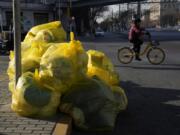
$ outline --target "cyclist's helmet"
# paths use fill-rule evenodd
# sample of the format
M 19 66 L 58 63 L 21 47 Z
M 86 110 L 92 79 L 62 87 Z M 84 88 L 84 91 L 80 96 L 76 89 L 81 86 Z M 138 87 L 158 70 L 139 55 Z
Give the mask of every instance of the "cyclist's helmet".
M 141 21 L 141 19 L 136 15 L 135 14 L 132 18 L 132 22 L 135 23 L 140 23 Z

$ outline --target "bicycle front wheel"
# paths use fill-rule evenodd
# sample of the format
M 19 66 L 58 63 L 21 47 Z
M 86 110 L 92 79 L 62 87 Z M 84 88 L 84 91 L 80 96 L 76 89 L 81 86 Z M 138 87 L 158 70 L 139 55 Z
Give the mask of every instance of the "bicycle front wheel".
M 165 52 L 160 48 L 152 48 L 148 51 L 147 55 L 148 61 L 152 64 L 157 65 L 162 63 L 165 59 Z
M 118 49 L 118 53 L 117 56 L 120 63 L 126 64 L 130 63 L 133 59 L 133 52 L 130 48 L 126 47 L 122 47 L 124 48 Z

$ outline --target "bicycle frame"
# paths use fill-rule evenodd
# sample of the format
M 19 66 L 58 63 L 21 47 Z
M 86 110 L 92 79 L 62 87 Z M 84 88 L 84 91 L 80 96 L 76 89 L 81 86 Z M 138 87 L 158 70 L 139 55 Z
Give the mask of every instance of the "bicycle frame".
M 151 47 L 152 49 L 152 45 L 150 41 L 149 43 L 147 43 L 146 47 L 141 51 L 139 55 L 142 56 L 146 54 Z M 133 49 L 132 48 L 133 52 L 133 56 L 135 56 L 135 53 Z
M 151 47 L 152 49 L 152 47 L 151 43 L 147 43 L 147 44 L 144 50 L 140 52 L 140 56 L 142 56 L 146 54 Z
M 148 36 L 148 41 L 149 41 L 143 51 L 141 51 L 139 55 L 142 56 L 146 54 L 151 47 L 152 49 L 152 42 L 151 35 Z M 134 54 L 135 56 L 135 53 Z

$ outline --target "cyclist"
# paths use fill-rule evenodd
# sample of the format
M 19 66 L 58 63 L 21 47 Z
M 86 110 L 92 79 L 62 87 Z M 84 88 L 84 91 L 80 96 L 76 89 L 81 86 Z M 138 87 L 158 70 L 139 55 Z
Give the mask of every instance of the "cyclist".
M 146 34 L 150 36 L 150 33 L 143 28 L 142 29 L 140 25 L 141 23 L 141 19 L 137 17 L 133 18 L 130 30 L 128 36 L 128 38 L 131 43 L 133 43 L 133 49 L 136 54 L 135 57 L 136 60 L 141 61 L 140 57 L 139 57 L 141 46 L 143 43 L 143 35 Z

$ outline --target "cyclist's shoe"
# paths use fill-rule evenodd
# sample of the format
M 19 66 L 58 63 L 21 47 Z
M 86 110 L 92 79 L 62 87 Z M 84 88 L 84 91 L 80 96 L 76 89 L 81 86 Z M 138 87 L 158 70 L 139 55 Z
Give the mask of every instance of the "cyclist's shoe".
M 141 58 L 137 57 L 136 56 L 135 60 L 139 61 L 143 60 Z

